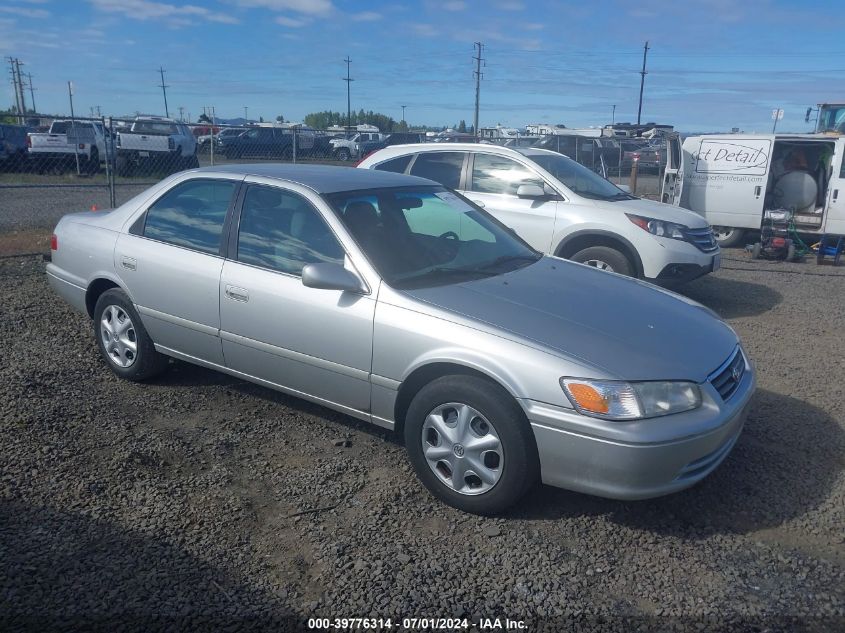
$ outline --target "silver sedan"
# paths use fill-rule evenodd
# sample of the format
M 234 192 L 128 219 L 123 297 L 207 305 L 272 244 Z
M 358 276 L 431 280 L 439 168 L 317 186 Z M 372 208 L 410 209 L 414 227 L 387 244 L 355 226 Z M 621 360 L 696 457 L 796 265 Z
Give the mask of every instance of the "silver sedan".
M 240 165 L 187 171 L 170 177 L 111 212 L 66 215 L 56 226 L 47 273 L 54 291 L 92 318 L 95 338 L 107 365 L 120 377 L 140 381 L 165 370 L 170 357 L 204 366 L 328 406 L 402 434 L 414 470 L 429 490 L 448 504 L 475 513 L 499 513 L 538 482 L 613 498 L 636 499 L 676 492 L 704 478 L 722 462 L 738 438 L 755 385 L 753 368 L 733 330 L 703 306 L 649 284 L 538 253 L 483 210 L 432 181 L 386 172 L 314 166 Z

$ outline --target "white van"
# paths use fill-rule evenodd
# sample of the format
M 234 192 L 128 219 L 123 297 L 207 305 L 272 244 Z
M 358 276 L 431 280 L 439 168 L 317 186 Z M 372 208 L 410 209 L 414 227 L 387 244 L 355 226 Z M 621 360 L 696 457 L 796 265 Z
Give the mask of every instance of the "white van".
M 690 136 L 683 141 L 682 151 L 671 150 L 663 186 L 663 200 L 699 213 L 710 223 L 721 246 L 726 247 L 742 244 L 747 229 L 760 229 L 765 212 L 771 210 L 787 210 L 792 212 L 796 230 L 802 234 L 845 234 L 845 136 L 816 134 L 736 135 Z

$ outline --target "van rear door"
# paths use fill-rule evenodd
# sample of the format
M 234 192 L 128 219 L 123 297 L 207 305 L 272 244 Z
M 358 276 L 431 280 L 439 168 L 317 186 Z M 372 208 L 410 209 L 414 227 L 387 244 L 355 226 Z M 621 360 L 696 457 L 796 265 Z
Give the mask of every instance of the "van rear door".
M 698 147 L 684 147 L 690 151 L 685 177 L 684 206 L 703 215 L 712 226 L 756 229 L 760 227 L 771 163 L 774 135 L 762 135 L 747 137 L 731 135 L 699 136 Z
M 832 163 L 832 171 L 827 193 L 826 206 L 826 218 L 823 232 L 832 234 L 845 235 L 845 138 L 840 138 L 836 141 Z
M 664 150 L 666 157 L 666 164 L 664 172 L 661 194 L 661 201 L 668 204 L 680 205 L 682 191 L 683 189 L 683 156 L 680 135 L 676 133 L 672 133 L 667 135 L 665 140 L 666 144 Z

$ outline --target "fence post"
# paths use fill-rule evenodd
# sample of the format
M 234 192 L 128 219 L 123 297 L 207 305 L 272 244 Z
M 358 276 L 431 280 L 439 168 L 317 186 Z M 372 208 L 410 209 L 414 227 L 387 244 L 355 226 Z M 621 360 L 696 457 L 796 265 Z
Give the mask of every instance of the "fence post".
M 107 186 L 109 190 L 109 195 L 110 207 L 113 208 L 116 206 L 114 186 L 114 182 L 112 164 L 112 154 L 115 152 L 112 129 L 112 120 L 110 116 L 108 129 L 106 126 L 105 117 L 101 117 L 101 123 L 104 131 L 108 132 L 104 139 L 105 149 L 105 166 L 106 170 Z
M 632 164 L 630 176 L 630 181 L 629 185 L 632 195 L 636 194 L 637 187 L 638 169 L 639 157 L 634 157 Z
M 292 162 L 295 164 L 297 160 L 297 128 L 295 125 L 292 129 L 293 134 L 292 153 Z

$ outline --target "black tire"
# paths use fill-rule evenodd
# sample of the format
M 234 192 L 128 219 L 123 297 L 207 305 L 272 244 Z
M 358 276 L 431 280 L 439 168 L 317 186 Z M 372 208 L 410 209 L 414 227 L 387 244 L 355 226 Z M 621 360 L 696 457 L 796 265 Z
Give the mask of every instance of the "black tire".
M 412 400 L 405 419 L 404 437 L 409 459 L 418 477 L 432 494 L 449 505 L 466 512 L 484 515 L 498 514 L 515 504 L 535 485 L 539 478 L 539 459 L 534 436 L 522 409 L 506 391 L 491 381 L 476 376 L 452 375 L 439 378 L 424 386 Z M 443 483 L 428 464 L 423 449 L 423 426 L 429 414 L 439 406 L 453 402 L 464 403 L 485 417 L 494 428 L 499 438 L 503 455 L 499 478 L 488 491 L 478 494 L 463 494 Z
M 635 270 L 633 265 L 625 254 L 611 247 L 603 246 L 592 246 L 579 251 L 572 255 L 569 259 L 576 262 L 594 266 L 595 267 L 601 267 L 596 263 L 591 262 L 601 262 L 607 265 L 610 271 L 627 276 L 635 276 Z
M 721 248 L 731 248 L 743 245 L 746 230 L 744 229 L 733 227 L 722 227 L 713 226 L 714 237 Z
M 136 310 L 126 294 L 121 289 L 113 288 L 104 292 L 97 301 L 94 312 L 94 334 L 100 352 L 109 368 L 120 378 L 133 381 L 142 381 L 159 374 L 166 368 L 169 359 L 155 350 L 153 342 L 148 335 Z M 133 336 L 136 350 L 133 354 L 134 360 L 126 367 L 119 366 L 105 346 L 102 333 L 102 324 L 105 312 L 112 306 L 123 311 L 131 321 Z
M 351 154 L 349 149 L 344 147 L 337 150 L 336 155 L 338 160 L 345 161 L 349 161 L 351 158 Z

